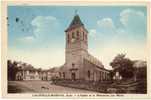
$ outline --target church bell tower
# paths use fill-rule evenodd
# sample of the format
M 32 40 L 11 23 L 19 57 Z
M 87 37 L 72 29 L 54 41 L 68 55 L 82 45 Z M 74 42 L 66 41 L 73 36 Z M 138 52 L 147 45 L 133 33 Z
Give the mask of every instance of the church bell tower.
M 87 53 L 88 45 L 88 32 L 84 26 L 84 25 L 81 20 L 78 14 L 75 14 L 75 15 L 72 21 L 67 29 L 65 30 L 66 34 L 66 51 L 65 49 L 66 53 L 66 61 L 67 63 L 70 59 L 71 62 L 71 59 L 80 59 L 79 57 L 86 54 Z
M 84 67 L 83 65 L 83 61 L 84 55 L 85 57 L 88 53 L 87 48 L 88 50 L 88 32 L 84 26 L 84 25 L 81 20 L 78 14 L 75 14 L 75 15 L 72 21 L 67 29 L 65 30 L 66 34 L 66 41 L 65 58 L 65 64 L 67 72 L 66 75 L 67 77 L 65 78 L 72 79 L 79 79 L 83 77 L 83 75 L 82 77 Z

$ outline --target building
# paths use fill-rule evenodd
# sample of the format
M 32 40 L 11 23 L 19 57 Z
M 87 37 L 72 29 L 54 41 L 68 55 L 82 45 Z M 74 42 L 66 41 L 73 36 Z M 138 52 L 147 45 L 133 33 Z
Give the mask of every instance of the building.
M 41 73 L 41 69 L 37 69 L 30 65 L 23 64 L 19 66 L 18 69 L 17 73 L 16 74 L 16 80 L 41 80 L 42 76 Z
M 15 76 L 15 79 L 13 80 L 19 80 L 17 81 L 25 80 L 23 81 L 28 80 L 37 80 L 50 81 L 52 79 L 53 75 L 52 71 L 51 70 L 53 69 L 50 69 L 44 70 L 40 68 L 34 68 L 32 65 L 20 62 L 16 62 L 16 67 L 14 65 L 10 64 L 8 65 L 12 65 L 12 67 L 17 68 L 13 70 L 15 71 L 11 70 L 13 73 L 14 71 Z M 11 77 L 10 75 L 9 77 Z
M 54 78 L 59 77 L 58 73 L 59 75 L 59 70 L 58 72 L 59 68 L 55 67 L 52 68 L 47 70 L 42 70 L 41 73 L 41 80 L 46 81 L 51 81 L 53 77 Z
M 134 75 L 134 81 L 141 80 L 146 80 L 147 78 L 147 62 L 145 61 L 140 60 L 137 60 L 133 61 Z
M 56 79 L 60 77 L 60 72 L 59 72 L 61 68 L 62 67 L 54 67 L 49 70 L 51 77 L 51 79 Z
M 66 40 L 65 57 L 65 63 L 60 69 L 60 78 L 62 79 L 79 80 L 96 81 L 101 81 L 110 79 L 109 74 L 110 72 L 106 69 L 104 67 L 102 63 L 96 58 L 91 55 L 88 51 L 88 32 L 84 25 L 80 19 L 79 15 L 77 14 L 76 14 L 73 19 L 71 23 L 67 29 L 65 30 L 66 36 Z
M 59 69 L 61 68 L 57 67 L 55 67 L 48 69 L 44 69 L 46 70 L 39 68 L 35 68 L 31 65 L 26 63 L 20 62 L 15 61 L 15 64 L 9 60 L 8 61 L 8 66 L 9 64 L 8 71 L 9 72 L 13 73 L 14 77 L 13 79 L 10 77 L 12 77 L 11 74 L 8 74 L 8 80 L 12 80 L 12 81 L 17 80 L 15 81 L 20 81 L 25 80 L 23 81 L 30 80 L 38 80 L 47 81 L 51 81 L 53 77 L 54 78 L 58 78 L 59 76 Z

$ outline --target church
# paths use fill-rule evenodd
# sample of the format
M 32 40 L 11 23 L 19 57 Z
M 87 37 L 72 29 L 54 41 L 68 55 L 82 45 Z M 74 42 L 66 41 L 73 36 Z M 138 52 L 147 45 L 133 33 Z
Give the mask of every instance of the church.
M 91 55 L 88 51 L 88 32 L 81 20 L 78 14 L 75 14 L 75 15 L 71 23 L 67 29 L 65 31 L 66 38 L 65 57 L 65 64 L 62 66 L 61 66 L 59 74 L 61 79 L 74 80 L 95 81 L 102 81 L 109 80 L 110 78 L 110 71 L 104 68 L 104 65 L 98 59 Z

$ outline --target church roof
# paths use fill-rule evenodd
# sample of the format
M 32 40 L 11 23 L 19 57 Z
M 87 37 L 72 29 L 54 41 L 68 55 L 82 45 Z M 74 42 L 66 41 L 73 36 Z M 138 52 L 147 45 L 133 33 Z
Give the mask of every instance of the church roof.
M 69 26 L 65 31 L 66 32 L 72 29 L 77 27 L 82 26 L 84 25 L 81 20 L 78 14 L 76 14 L 73 19 Z
M 108 71 L 109 73 L 109 70 L 104 68 L 104 65 L 101 65 L 94 62 L 89 59 L 85 58 L 84 57 L 84 61 L 86 61 L 94 65 L 93 67 L 95 67 L 99 69 L 101 69 L 105 71 Z

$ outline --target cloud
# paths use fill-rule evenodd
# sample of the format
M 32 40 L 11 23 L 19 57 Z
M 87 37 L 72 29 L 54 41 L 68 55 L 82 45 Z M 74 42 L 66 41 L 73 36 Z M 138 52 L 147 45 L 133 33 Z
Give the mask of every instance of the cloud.
M 97 21 L 97 25 L 102 28 L 104 28 L 107 29 L 105 28 L 114 29 L 115 27 L 115 26 L 111 18 L 104 18 L 102 19 Z
M 146 18 L 143 12 L 134 10 L 132 9 L 127 9 L 123 10 L 120 14 L 120 21 L 123 26 L 129 31 L 133 32 L 137 32 L 141 33 L 146 32 Z
M 45 39 L 45 41 L 49 40 L 48 38 L 53 34 L 57 32 L 58 32 L 60 24 L 59 22 L 55 17 L 51 16 L 36 16 L 31 22 L 32 27 L 31 27 L 33 31 L 32 34 L 32 35 L 19 38 L 18 40 L 21 42 L 23 42 L 30 43 L 34 41 L 36 44 L 36 42 L 39 43 L 44 41 Z
M 137 17 L 142 18 L 144 17 L 144 13 L 140 12 L 141 11 L 137 11 L 130 9 L 127 9 L 123 10 L 120 14 L 120 20 L 123 25 L 126 26 L 129 24 L 129 21 L 133 20 L 131 19 L 136 20 L 136 18 L 139 18 Z
M 18 39 L 20 42 L 27 43 L 33 43 L 35 40 L 36 39 L 32 36 L 25 36 L 27 37 L 23 37 Z
M 95 29 L 90 29 L 89 34 L 91 37 L 96 37 L 96 35 L 97 33 Z
M 115 34 L 116 32 L 116 27 L 112 19 L 110 18 L 104 18 L 97 21 L 98 30 L 101 31 L 98 33 L 105 34 L 107 35 L 107 33 L 109 37 L 110 34 Z
M 119 28 L 120 27 L 116 27 L 115 23 L 113 22 L 112 18 L 106 17 L 108 18 L 99 19 L 97 22 L 97 24 L 100 29 L 99 29 L 103 34 L 122 33 L 139 33 L 143 34 L 146 33 L 146 25 L 147 27 L 146 23 L 147 25 L 146 17 L 143 12 L 131 9 L 124 9 L 124 10 L 120 12 L 119 17 L 120 24 L 124 27 L 119 26 L 121 27 Z
M 125 42 L 128 41 L 132 41 L 130 42 L 134 41 L 137 42 L 135 41 L 139 41 L 142 40 L 143 42 L 146 36 L 147 28 L 146 22 L 147 23 L 145 14 L 142 12 L 138 10 L 130 9 L 126 9 L 122 10 L 119 14 L 119 20 L 116 21 L 119 21 L 118 25 L 115 24 L 113 19 L 108 17 L 100 19 L 97 21 L 97 25 L 96 29 L 92 29 L 96 31 L 96 33 L 97 37 L 95 38 L 102 38 L 99 36 L 103 36 L 101 35 L 105 34 L 104 37 L 104 38 L 108 38 L 107 39 L 112 41 L 114 39 L 118 39 Z M 92 33 L 94 33 L 93 31 Z M 124 37 L 126 38 L 123 38 Z
M 57 32 L 55 31 L 59 30 L 59 27 L 60 23 L 59 22 L 55 17 L 51 16 L 39 16 L 35 17 L 32 21 L 31 24 L 33 27 L 33 33 L 35 36 L 35 37 L 39 39 L 39 38 L 42 39 L 46 39 L 48 36 L 49 35 L 52 33 Z

